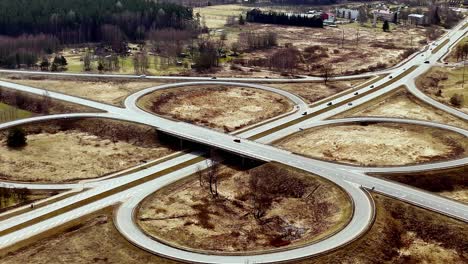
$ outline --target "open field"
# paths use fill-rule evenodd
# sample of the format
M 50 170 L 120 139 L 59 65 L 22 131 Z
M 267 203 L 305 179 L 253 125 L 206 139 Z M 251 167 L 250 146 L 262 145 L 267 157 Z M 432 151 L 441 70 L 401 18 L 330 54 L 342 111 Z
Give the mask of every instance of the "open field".
M 366 81 L 366 79 L 351 79 L 353 80 L 339 81 L 330 81 L 325 84 L 324 82 L 293 83 L 275 83 L 265 84 L 268 86 L 280 88 L 287 91 L 299 96 L 303 98 L 307 103 L 313 103 L 318 101 L 324 98 L 331 96 L 340 92 L 348 89 L 362 82 Z
M 1 123 L 7 122 L 19 119 L 31 117 L 32 113 L 29 112 L 24 110 L 19 109 L 10 105 L 4 104 L 5 103 L 0 103 L 0 123 Z
M 326 65 L 331 65 L 334 74 L 350 74 L 363 72 L 391 67 L 412 53 L 407 50 L 423 47 L 419 42 L 425 41 L 424 29 L 416 28 L 407 29 L 405 28 L 396 28 L 391 33 L 387 33 L 370 28 L 359 26 L 359 42 L 356 41 L 358 29 L 353 27 L 331 28 L 320 29 L 316 28 L 298 27 L 275 25 L 249 23 L 241 27 L 237 26 L 239 31 L 245 32 L 250 31 L 258 33 L 274 32 L 278 34 L 278 46 L 283 48 L 287 43 L 291 43 L 301 51 L 305 61 L 299 64 L 294 73 L 305 74 L 320 74 L 319 68 L 313 66 Z M 251 51 L 244 54 L 247 61 L 252 59 L 269 58 L 279 47 L 269 49 Z M 236 31 L 232 30 L 233 35 L 229 39 L 233 42 L 237 41 Z M 313 52 L 303 52 L 309 47 L 314 47 Z M 413 36 L 413 44 L 411 44 L 411 39 L 407 36 Z M 344 41 L 342 41 L 343 37 L 344 31 Z
M 167 90 L 160 90 L 149 94 L 141 98 L 139 102 L 139 106 L 148 111 L 164 116 L 207 127 L 213 128 L 220 131 L 229 132 L 276 116 L 292 110 L 293 105 L 288 99 L 278 94 L 262 90 L 243 87 L 226 86 L 216 85 L 205 85 L 201 86 L 193 86 L 183 87 Z
M 139 225 L 149 235 L 176 247 L 189 248 L 201 251 L 214 251 L 222 253 L 280 249 L 307 244 L 328 236 L 344 227 L 348 222 L 352 213 L 352 206 L 346 193 L 331 182 L 310 174 L 280 165 L 265 164 L 250 170 L 241 170 L 231 167 L 220 167 L 218 197 L 213 197 L 209 190 L 208 182 L 203 181 L 200 187 L 199 175 L 195 175 L 170 185 L 158 191 L 144 200 L 137 215 Z M 256 205 L 261 200 L 265 204 L 267 199 L 271 199 L 270 204 L 260 208 Z M 267 193 L 273 197 L 264 198 Z
M 7 78 L 3 78 L 4 80 L 20 84 L 49 90 L 93 100 L 118 106 L 123 106 L 123 100 L 129 95 L 145 88 L 156 86 L 163 84 L 159 82 L 135 81 L 103 80 L 84 80 L 69 78 L 68 79 L 36 77 L 32 76 L 10 76 Z
M 331 65 L 335 74 L 349 74 L 391 67 L 418 49 L 425 45 L 427 37 L 425 28 L 408 27 L 403 25 L 396 26 L 392 24 L 390 33 L 383 32 L 382 23 L 378 23 L 375 29 L 369 23 L 362 25 L 355 23 L 340 25 L 336 28 L 326 26 L 324 29 L 253 23 L 225 25 L 228 17 L 238 18 L 239 14 L 244 14 L 253 7 L 234 5 L 219 5 L 196 8 L 194 12 L 199 12 L 209 28 L 216 29 L 215 36 L 220 35 L 221 30 L 227 33 L 227 38 L 224 42 L 229 47 L 234 43 L 239 41 L 239 34 L 243 32 L 265 33 L 274 31 L 277 35 L 278 47 L 268 49 L 252 50 L 246 49 L 240 58 L 230 58 L 237 64 L 257 69 L 269 70 L 267 66 L 262 66 L 251 62 L 255 60 L 271 57 L 274 52 L 287 44 L 291 44 L 301 52 L 301 60 L 298 66 L 294 68 L 296 74 L 320 74 L 319 65 Z M 280 5 L 275 7 L 263 7 L 260 9 L 271 9 L 284 11 Z
M 403 173 L 381 174 L 376 176 L 395 181 L 436 193 L 440 195 L 466 203 L 468 203 L 468 165 L 463 167 L 441 170 L 437 170 L 428 172 L 408 173 Z
M 70 48 L 66 48 L 59 53 L 66 58 L 68 64 L 67 67 L 66 72 L 76 73 L 77 72 L 83 72 L 83 61 L 80 59 L 87 53 L 83 50 L 76 50 L 74 53 Z M 150 66 L 147 70 L 147 74 L 154 75 L 169 75 L 178 74 L 187 70 L 181 66 L 171 66 L 163 69 L 161 68 L 156 68 L 154 62 L 157 57 L 152 55 L 148 65 Z M 119 68 L 113 71 L 107 71 L 104 73 L 132 74 L 135 74 L 135 71 L 133 61 L 133 56 L 119 56 Z M 91 65 L 91 69 L 90 73 L 99 73 L 98 68 L 98 61 L 92 61 Z M 130 48 L 135 47 L 138 45 L 130 44 Z
M 404 124 L 376 123 L 351 123 L 353 124 L 334 125 L 318 127 L 305 130 L 292 135 L 276 142 L 275 145 L 293 152 L 310 157 L 336 162 L 365 166 L 390 166 L 414 164 L 465 157 L 468 151 L 468 139 L 460 134 L 434 128 Z
M 459 264 L 466 263 L 468 259 L 468 225 L 437 213 L 431 212 L 381 195 L 373 194 L 376 205 L 376 219 L 372 227 L 363 237 L 340 249 L 322 256 L 292 263 L 297 264 L 345 263 L 373 264 L 378 263 L 455 263 Z
M 2 263 L 6 264 L 29 263 L 45 264 L 50 263 L 74 263 L 78 264 L 99 263 L 140 263 L 173 264 L 178 263 L 146 252 L 134 246 L 121 236 L 114 226 L 112 218 L 112 208 L 100 211 L 81 219 L 81 221 L 64 228 L 60 232 L 53 235 L 45 236 L 40 240 L 22 249 L 20 249 L 6 256 L 2 257 Z
M 451 115 L 441 110 L 435 108 L 423 102 L 418 99 L 405 89 L 402 88 L 384 97 L 357 107 L 334 117 L 334 118 L 357 117 L 392 117 L 401 118 L 430 121 L 447 124 L 461 128 L 468 129 L 468 122 L 465 121 Z
M 463 67 L 456 68 L 440 67 L 433 67 L 430 71 L 419 77 L 416 82 L 419 89 L 420 89 L 433 99 L 456 108 L 468 114 L 468 84 L 463 85 L 463 78 L 464 72 Z M 455 103 L 452 98 L 457 95 L 461 98 Z M 468 79 L 468 76 L 464 77 Z
M 154 131 L 148 127 L 133 125 L 122 122 L 103 120 L 94 121 L 89 119 L 81 121 L 59 122 L 57 126 L 53 122 L 25 127 L 27 134 L 27 145 L 21 149 L 11 149 L 7 147 L 3 135 L 0 146 L 0 160 L 2 164 L 0 171 L 0 178 L 5 180 L 43 182 L 72 182 L 85 179 L 98 177 L 130 167 L 167 155 L 172 151 L 155 141 Z M 137 142 L 138 137 L 143 138 L 148 142 Z

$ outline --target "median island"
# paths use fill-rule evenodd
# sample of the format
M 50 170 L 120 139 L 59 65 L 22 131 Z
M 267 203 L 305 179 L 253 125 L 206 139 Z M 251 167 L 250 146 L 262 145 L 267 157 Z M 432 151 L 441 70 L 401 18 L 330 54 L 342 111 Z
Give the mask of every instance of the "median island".
M 347 193 L 336 185 L 322 178 L 299 170 L 274 163 L 268 163 L 249 169 L 244 169 L 223 165 L 218 165 L 192 176 L 164 187 L 145 199 L 140 205 L 136 215 L 138 225 L 146 234 L 171 246 L 198 252 L 214 252 L 218 254 L 243 254 L 287 249 L 305 245 L 325 238 L 344 228 L 350 220 L 353 212 L 351 201 Z M 209 176 L 214 174 L 218 175 L 216 183 L 210 192 Z
M 465 157 L 468 147 L 468 141 L 466 137 L 460 134 L 446 130 L 418 125 L 395 123 L 382 123 L 358 122 L 316 127 L 302 131 L 277 141 L 275 145 L 293 152 L 309 157 L 334 162 L 363 166 L 397 166 L 442 161 Z
M 282 114 L 292 110 L 293 104 L 284 96 L 271 92 L 258 89 L 234 86 L 212 85 L 198 85 L 196 86 L 191 86 L 159 90 L 142 97 L 138 103 L 139 106 L 148 111 L 163 116 L 226 132 L 230 132 L 244 127 Z

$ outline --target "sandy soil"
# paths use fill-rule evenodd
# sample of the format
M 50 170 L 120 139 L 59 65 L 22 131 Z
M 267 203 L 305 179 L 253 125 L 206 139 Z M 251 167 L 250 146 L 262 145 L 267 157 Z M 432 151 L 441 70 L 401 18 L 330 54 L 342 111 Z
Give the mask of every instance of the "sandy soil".
M 251 179 L 253 171 L 268 169 L 269 163 L 251 170 L 250 174 L 246 171 L 239 171 L 232 168 L 223 168 L 219 184 L 219 198 L 212 198 L 207 186 L 200 187 L 198 176 L 194 176 L 166 187 L 149 197 L 143 202 L 137 215 L 139 225 L 149 235 L 178 247 L 189 248 L 204 251 L 231 252 L 264 250 L 282 248 L 299 245 L 311 242 L 331 234 L 344 227 L 352 213 L 351 205 L 346 194 L 335 185 L 318 177 L 289 169 L 274 171 L 270 174 L 281 182 L 264 182 L 270 186 L 275 185 L 285 185 L 285 182 L 298 182 L 306 185 L 304 189 L 294 187 L 294 191 L 302 191 L 300 195 L 293 197 L 282 194 L 274 198 L 271 206 L 261 218 L 254 217 L 254 204 L 249 183 Z M 278 192 L 288 187 L 282 186 Z
M 446 160 L 465 156 L 468 149 L 468 139 L 461 135 L 433 128 L 400 124 L 390 124 L 378 123 L 369 125 L 357 124 L 327 126 L 309 129 L 295 134 L 276 143 L 280 147 L 303 155 L 326 160 L 365 166 L 382 166 L 414 164 L 438 160 Z
M 463 67 L 454 68 L 444 67 L 434 67 L 426 73 L 418 78 L 416 81 L 417 86 L 430 97 L 440 102 L 456 108 L 461 111 L 468 113 L 468 91 L 467 84 L 463 85 Z M 454 105 L 450 102 L 451 97 L 456 94 L 462 96 L 463 100 L 460 106 Z
M 56 263 L 74 263 L 78 264 L 101 263 L 141 263 L 172 264 L 179 263 L 164 258 L 153 255 L 134 246 L 121 236 L 114 226 L 112 219 L 112 210 L 103 211 L 99 212 L 91 216 L 86 220 L 67 229 L 62 233 L 48 237 L 2 258 L 2 264 L 31 263 L 41 264 Z
M 118 106 L 122 106 L 125 98 L 129 95 L 145 88 L 161 85 L 164 83 L 162 83 L 139 81 L 122 81 L 114 80 L 102 81 L 94 80 L 96 81 L 87 80 L 73 79 L 35 78 L 31 78 L 27 76 L 22 77 L 16 76 L 3 77 L 0 80 L 8 81 L 30 86 L 49 90 L 90 99 L 101 102 Z
M 367 104 L 334 117 L 334 118 L 353 117 L 363 117 L 367 116 L 382 117 L 394 117 L 430 121 L 447 124 L 467 129 L 468 127 L 468 123 L 445 112 L 424 103 L 419 100 L 406 90 L 402 89 L 397 92 L 381 100 Z
M 229 132 L 273 117 L 287 112 L 291 110 L 293 105 L 288 99 L 282 96 L 271 92 L 255 89 L 241 87 L 219 86 L 208 85 L 204 86 L 183 87 L 175 89 L 157 91 L 141 98 L 139 105 L 145 109 L 153 112 L 157 114 L 169 117 L 222 131 Z
M 57 182 L 65 182 L 76 181 L 81 179 L 94 178 L 140 164 L 144 160 L 156 159 L 169 153 L 168 149 L 162 147 L 158 148 L 149 148 L 139 147 L 122 141 L 116 142 L 78 131 L 68 131 L 53 134 L 41 133 L 28 136 L 28 145 L 20 150 L 12 150 L 7 147 L 4 139 L 2 139 L 0 149 L 0 160 L 2 164 L 0 171 L 0 177 L 7 180 L 24 181 Z
M 332 81 L 327 83 L 326 85 L 322 82 L 298 83 L 275 83 L 265 84 L 268 86 L 280 88 L 290 92 L 304 98 L 306 102 L 311 103 L 316 102 L 322 99 L 333 95 L 350 88 L 356 85 L 365 81 L 365 79 L 354 79 L 347 81 Z
M 341 263 L 350 263 L 371 264 L 378 263 L 393 264 L 416 263 L 453 263 L 460 264 L 468 262 L 468 225 L 445 216 L 416 207 L 381 195 L 373 194 L 377 210 L 375 223 L 363 237 L 338 250 L 323 256 L 292 263 L 299 264 Z

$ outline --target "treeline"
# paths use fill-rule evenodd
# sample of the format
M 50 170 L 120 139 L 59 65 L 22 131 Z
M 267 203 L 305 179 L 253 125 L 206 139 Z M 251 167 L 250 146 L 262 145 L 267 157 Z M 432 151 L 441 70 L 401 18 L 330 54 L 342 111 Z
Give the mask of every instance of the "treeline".
M 35 65 L 38 60 L 40 55 L 45 53 L 50 54 L 56 51 L 59 46 L 59 42 L 57 38 L 51 35 L 40 34 L 36 35 L 22 35 L 18 37 L 14 37 L 0 36 L 0 67 L 15 68 L 19 68 L 21 64 L 30 67 Z
M 246 20 L 249 22 L 286 25 L 310 27 L 321 28 L 323 27 L 323 22 L 322 18 L 318 17 L 310 17 L 302 15 L 296 14 L 289 14 L 271 11 L 267 12 L 263 12 L 258 9 L 253 9 L 248 11 L 246 15 Z
M 160 3 L 153 1 L 135 0 L 16 0 L 14 1 L 0 1 L 0 35 L 19 36 L 23 34 L 48 34 L 57 37 L 61 43 L 101 42 L 103 37 L 109 38 L 103 32 L 103 25 L 111 25 L 119 29 L 124 36 L 130 40 L 142 40 L 148 30 L 168 27 L 175 28 L 185 28 L 193 22 L 193 14 L 192 9 L 171 3 Z M 115 28 L 112 28 L 112 34 L 115 34 Z

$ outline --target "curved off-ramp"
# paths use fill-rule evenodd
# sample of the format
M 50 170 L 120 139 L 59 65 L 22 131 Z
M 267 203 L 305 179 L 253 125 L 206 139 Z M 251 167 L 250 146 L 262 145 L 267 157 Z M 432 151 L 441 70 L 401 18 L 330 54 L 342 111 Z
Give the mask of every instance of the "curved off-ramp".
M 270 253 L 261 253 L 250 255 L 246 254 L 232 255 L 225 255 L 207 254 L 192 252 L 167 245 L 151 238 L 142 231 L 135 222 L 135 214 L 139 204 L 149 195 L 175 181 L 184 177 L 172 177 L 168 175 L 155 181 L 153 187 L 141 192 L 137 195 L 124 202 L 117 210 L 115 214 L 115 225 L 122 235 L 133 244 L 145 250 L 168 258 L 191 263 L 275 263 L 305 258 L 324 253 L 345 245 L 353 241 L 366 232 L 373 222 L 374 212 L 374 204 L 368 193 L 351 183 L 334 179 L 333 183 L 344 189 L 351 199 L 354 206 L 353 216 L 348 224 L 342 229 L 329 237 L 314 243 L 296 248 L 280 250 Z M 192 170 L 202 166 L 207 163 L 195 164 Z

